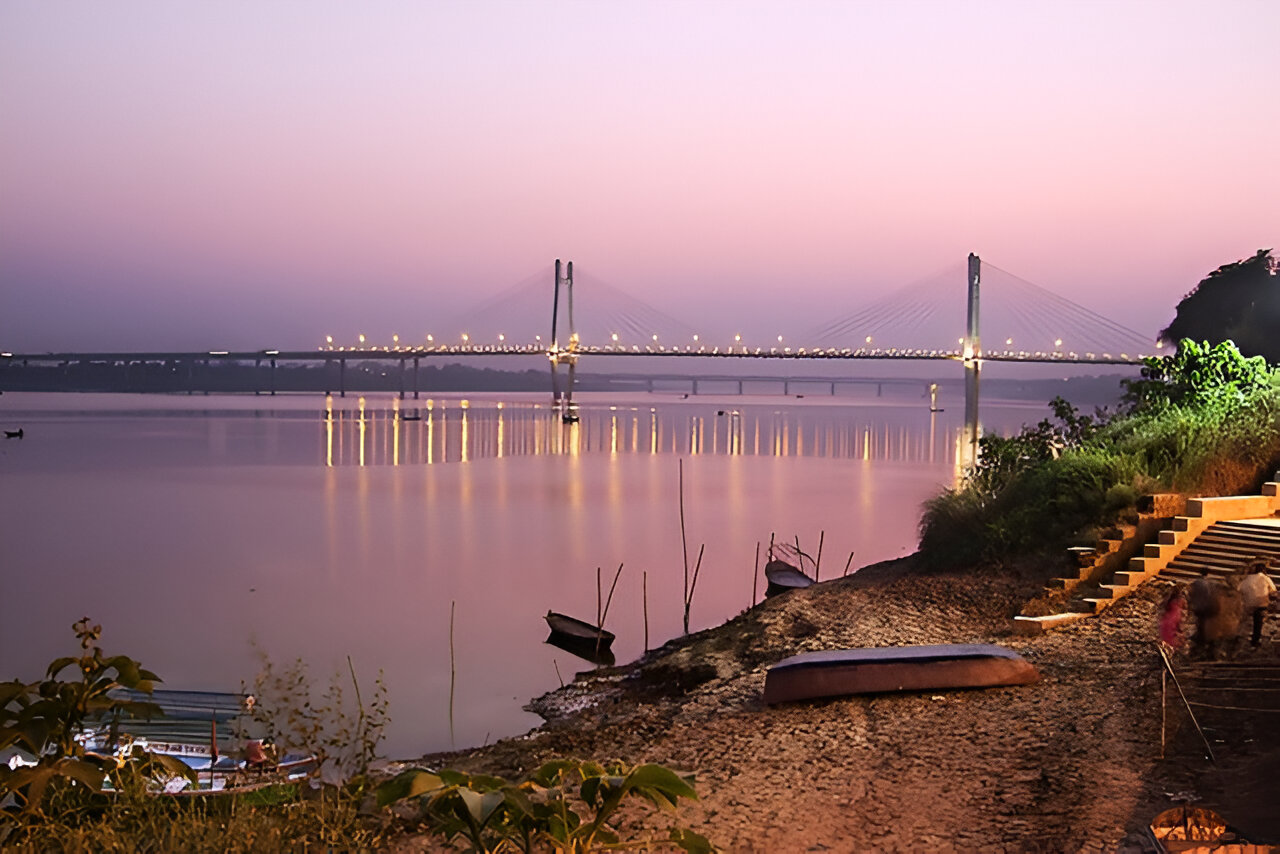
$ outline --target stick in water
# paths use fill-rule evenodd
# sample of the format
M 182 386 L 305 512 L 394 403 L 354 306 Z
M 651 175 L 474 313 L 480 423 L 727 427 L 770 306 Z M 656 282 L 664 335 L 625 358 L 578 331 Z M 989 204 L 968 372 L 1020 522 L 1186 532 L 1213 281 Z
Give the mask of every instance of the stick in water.
M 689 617 L 691 605 L 705 548 L 705 544 L 701 544 L 693 575 L 692 582 L 689 587 L 685 602 L 683 622 L 685 635 L 689 634 Z
M 843 576 L 847 576 L 854 556 L 854 551 L 851 551 L 844 570 Z
M 760 542 L 757 540 L 756 548 L 754 569 L 753 576 L 753 586 L 751 602 L 752 608 L 757 602 L 758 580 L 759 572 Z
M 820 531 L 819 545 L 815 562 L 815 581 L 820 580 L 820 565 L 825 535 L 825 531 Z
M 684 569 L 683 592 L 684 598 L 688 599 L 689 583 L 689 576 L 688 555 L 686 531 L 684 508 L 683 475 L 683 461 L 682 457 L 679 461 L 679 507 L 681 531 L 683 562 Z
M 647 598 L 647 570 L 643 572 L 642 588 L 643 613 L 644 621 L 644 651 L 647 652 L 649 648 L 649 628 Z
M 451 669 L 449 704 L 449 726 L 451 747 L 454 746 L 454 705 L 456 674 L 454 639 L 454 617 L 456 605 L 456 600 L 451 600 L 449 635 L 450 663 Z

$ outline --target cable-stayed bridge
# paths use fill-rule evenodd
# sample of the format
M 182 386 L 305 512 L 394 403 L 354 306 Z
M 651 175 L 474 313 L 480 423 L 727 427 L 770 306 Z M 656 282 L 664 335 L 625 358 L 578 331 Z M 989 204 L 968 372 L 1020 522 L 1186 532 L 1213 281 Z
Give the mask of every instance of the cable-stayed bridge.
M 749 336 L 727 328 L 716 328 L 717 318 L 681 319 L 660 310 L 592 274 L 562 263 L 521 281 L 429 332 L 386 340 L 367 340 L 365 335 L 329 337 L 314 350 L 284 350 L 126 353 L 0 353 L 0 365 L 98 362 L 125 364 L 163 362 L 182 367 L 191 375 L 217 361 L 251 362 L 268 365 L 272 394 L 277 362 L 336 363 L 335 387 L 345 394 L 346 364 L 375 360 L 398 362 L 403 396 L 406 367 L 412 365 L 415 398 L 418 390 L 417 371 L 422 358 L 539 354 L 551 362 L 554 396 L 561 397 L 556 368 L 568 368 L 570 396 L 576 362 L 584 356 L 823 360 L 953 360 L 963 362 L 975 378 L 983 361 L 1083 364 L 1135 364 L 1160 350 L 1160 343 L 1082 306 L 970 255 L 967 262 L 889 292 L 800 336 Z

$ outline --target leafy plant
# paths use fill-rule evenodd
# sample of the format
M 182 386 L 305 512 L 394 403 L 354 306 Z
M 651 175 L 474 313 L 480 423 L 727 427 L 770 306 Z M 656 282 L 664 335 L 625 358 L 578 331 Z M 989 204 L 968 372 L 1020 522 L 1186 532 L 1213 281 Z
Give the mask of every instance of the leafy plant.
M 347 663 L 353 697 L 348 697 L 344 689 L 346 679 L 338 672 L 332 676 L 326 689 L 317 696 L 313 695 L 313 684 L 307 664 L 300 658 L 284 668 L 277 668 L 265 654 L 260 654 L 261 666 L 254 682 L 255 705 L 252 713 L 267 729 L 278 746 L 285 751 L 292 750 L 315 758 L 318 774 L 325 781 L 336 785 L 367 776 L 370 765 L 378 758 L 378 748 L 389 720 L 387 690 L 380 671 L 375 681 L 373 695 L 367 704 L 363 699 L 353 665 L 348 657 Z
M 194 780 L 190 768 L 176 759 L 135 749 L 122 759 L 88 752 L 81 740 L 87 725 L 128 717 L 161 715 L 157 705 L 109 696 L 114 689 L 127 688 L 150 694 L 159 678 L 127 656 L 106 656 L 96 644 L 103 629 L 85 617 L 72 625 L 82 650 L 79 656 L 58 658 L 49 665 L 45 679 L 34 683 L 12 682 L 0 683 L 0 750 L 18 748 L 35 758 L 35 765 L 0 766 L 0 803 L 10 796 L 26 811 L 38 811 L 51 787 L 79 784 L 92 793 L 100 791 L 109 772 L 119 773 L 123 765 L 149 778 L 182 775 Z M 74 666 L 79 678 L 63 680 L 61 674 Z
M 563 759 L 545 763 L 526 780 L 514 785 L 500 777 L 466 774 L 450 770 L 408 769 L 377 788 L 377 802 L 383 806 L 410 799 L 422 799 L 428 828 L 448 841 L 463 840 L 471 852 L 556 850 L 568 854 L 582 854 L 603 848 L 612 850 L 650 848 L 658 841 L 651 839 L 624 839 L 615 822 L 625 799 L 639 798 L 674 814 L 681 798 L 698 799 L 690 779 L 654 763 L 630 767 L 623 764 Z M 704 837 L 686 828 L 672 826 L 663 842 L 687 851 L 708 854 L 719 850 Z
M 1250 392 L 1270 387 L 1274 381 L 1274 374 L 1262 356 L 1245 357 L 1231 340 L 1213 344 L 1182 338 L 1173 355 L 1145 358 L 1140 380 L 1123 380 L 1126 402 L 1134 412 L 1171 406 L 1199 406 L 1223 400 L 1239 402 Z

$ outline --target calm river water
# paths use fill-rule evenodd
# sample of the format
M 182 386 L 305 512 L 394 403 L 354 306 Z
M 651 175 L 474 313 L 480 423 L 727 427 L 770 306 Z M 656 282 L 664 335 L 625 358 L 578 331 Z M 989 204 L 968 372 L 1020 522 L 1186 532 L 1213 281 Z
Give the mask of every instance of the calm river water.
M 625 565 L 607 619 L 619 661 L 634 658 L 644 649 L 643 580 L 647 572 L 650 647 L 681 632 L 683 564 L 678 513 L 678 460 L 683 459 L 690 561 L 706 546 L 691 615 L 692 629 L 715 625 L 751 605 L 756 548 L 775 534 L 815 553 L 822 535 L 821 575 L 840 575 L 852 551 L 854 568 L 913 551 L 920 503 L 957 478 L 963 402 L 930 414 L 927 399 L 900 391 L 900 398 L 583 397 L 580 424 L 561 425 L 540 395 L 396 401 L 393 395 L 256 397 L 6 394 L 0 398 L 0 424 L 24 428 L 26 438 L 0 441 L 0 562 L 4 615 L 0 622 L 0 679 L 38 679 L 49 659 L 75 651 L 70 625 L 85 614 L 104 625 L 103 649 L 136 657 L 174 689 L 233 690 L 254 679 L 258 649 L 282 665 L 302 656 L 322 683 L 352 660 L 364 684 L 384 671 L 392 720 L 384 750 L 401 757 L 513 735 L 539 722 L 520 706 L 589 664 L 547 644 L 543 614 L 550 609 L 593 619 L 596 612 L 596 568 L 603 567 L 606 585 L 620 562 Z M 1009 428 L 1044 416 L 1040 404 L 983 408 L 986 427 Z M 454 725 L 449 726 L 451 604 L 455 611 Z

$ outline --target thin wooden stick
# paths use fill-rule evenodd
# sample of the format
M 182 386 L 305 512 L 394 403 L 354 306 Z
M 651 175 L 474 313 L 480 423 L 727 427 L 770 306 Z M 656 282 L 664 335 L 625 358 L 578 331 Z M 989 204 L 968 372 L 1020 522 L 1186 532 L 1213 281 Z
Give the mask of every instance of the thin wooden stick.
M 558 667 L 558 662 L 553 657 L 553 665 L 555 669 L 559 683 L 561 688 L 563 688 L 565 684 L 562 677 Z
M 644 651 L 647 652 L 649 648 L 649 626 L 647 600 L 647 571 L 644 571 L 642 581 L 642 592 L 644 625 Z
M 1209 760 L 1216 765 L 1216 759 L 1212 751 L 1209 741 L 1200 726 L 1182 689 L 1179 681 L 1163 648 L 1158 646 L 1161 657 L 1187 710 L 1190 717 L 1204 743 Z
M 753 576 L 753 585 L 751 603 L 752 608 L 757 602 L 758 583 L 759 569 L 759 561 L 761 545 L 758 540 L 756 546 L 754 569 Z
M 451 669 L 449 704 L 449 726 L 451 747 L 454 746 L 454 706 L 456 675 L 454 638 L 454 619 L 456 604 L 456 600 L 451 600 L 449 635 L 450 663 Z
M 683 624 L 685 634 L 689 634 L 689 617 L 693 596 L 695 591 L 703 555 L 705 548 L 705 544 L 701 544 L 691 583 L 685 601 Z
M 774 556 L 773 550 L 774 546 L 775 533 L 771 531 L 770 539 L 768 555 L 768 559 L 772 560 Z
M 1161 689 L 1162 705 L 1161 728 L 1161 759 L 1165 759 L 1166 741 L 1166 728 L 1167 706 L 1166 691 L 1167 693 L 1167 672 L 1162 669 L 1161 674 Z
M 688 555 L 686 531 L 684 507 L 683 474 L 683 461 L 682 457 L 679 461 L 679 507 L 684 571 L 683 588 L 683 596 L 687 600 L 689 588 L 689 576 Z
M 815 562 L 815 581 L 820 580 L 820 566 L 824 540 L 825 536 L 825 530 L 819 532 L 820 534 L 819 545 Z
M 597 600 L 597 628 L 602 628 L 602 612 L 601 569 L 598 565 L 596 574 Z
M 851 551 L 845 567 L 844 569 L 843 576 L 847 576 L 854 556 L 854 551 Z
M 607 615 L 620 575 L 624 565 L 620 563 L 614 578 L 609 592 L 604 604 L 604 608 L 600 615 L 599 628 L 603 628 L 605 619 Z

